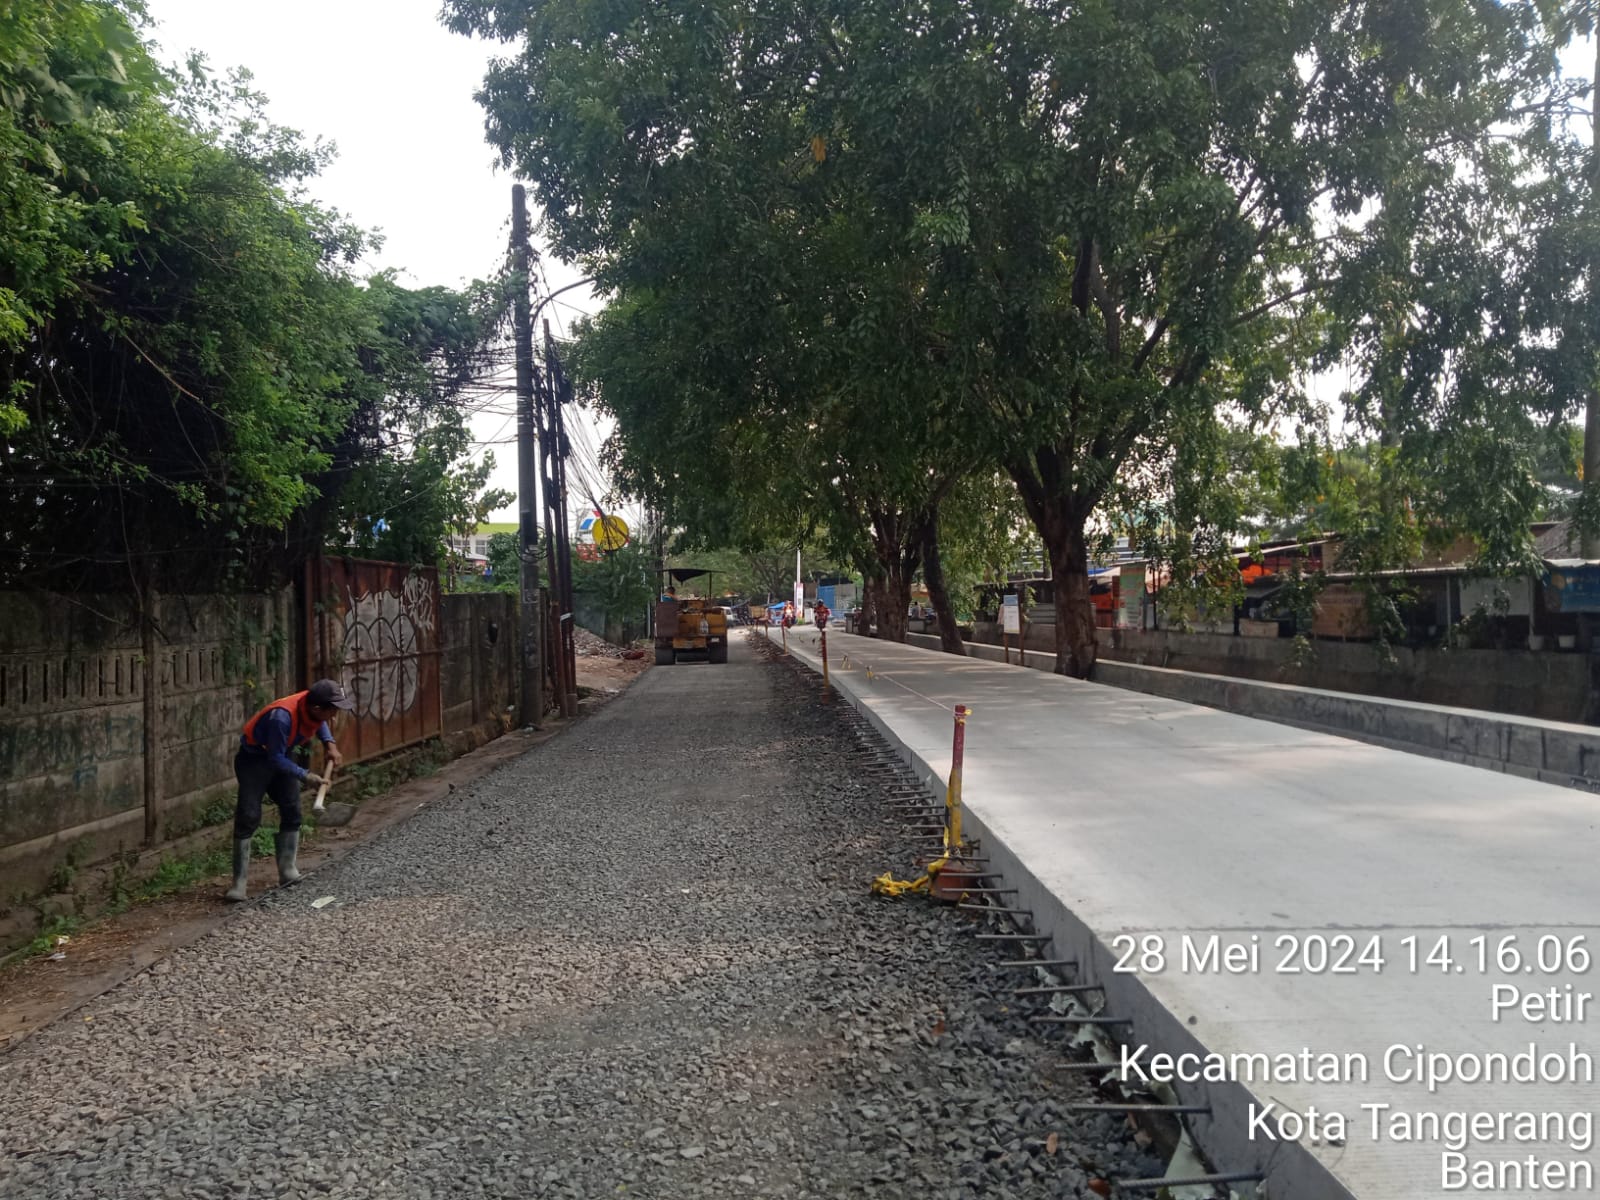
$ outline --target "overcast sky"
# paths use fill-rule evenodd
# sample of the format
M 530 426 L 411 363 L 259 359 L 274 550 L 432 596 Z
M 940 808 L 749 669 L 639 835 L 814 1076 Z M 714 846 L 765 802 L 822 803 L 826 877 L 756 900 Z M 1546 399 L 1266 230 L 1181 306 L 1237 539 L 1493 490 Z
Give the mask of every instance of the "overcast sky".
M 149 0 L 154 37 L 165 60 L 178 63 L 194 49 L 204 53 L 215 71 L 246 66 L 270 101 L 269 115 L 278 123 L 337 143 L 339 159 L 307 189 L 319 202 L 339 209 L 360 226 L 381 229 L 385 244 L 366 262 L 367 269 L 396 268 L 406 286 L 459 285 L 496 272 L 507 253 L 512 176 L 498 168 L 484 134 L 484 113 L 472 97 L 497 46 L 450 33 L 438 20 L 439 0 L 277 0 L 270 6 L 211 0 Z M 506 415 L 487 414 L 474 420 L 474 434 L 497 458 L 492 485 L 516 490 L 513 423 Z M 558 334 L 594 301 L 581 287 L 555 301 L 545 312 Z M 552 289 L 577 280 L 582 274 L 546 256 L 545 272 Z M 510 508 L 495 513 L 495 520 L 515 519 Z M 589 426 L 589 442 L 597 442 L 598 432 Z

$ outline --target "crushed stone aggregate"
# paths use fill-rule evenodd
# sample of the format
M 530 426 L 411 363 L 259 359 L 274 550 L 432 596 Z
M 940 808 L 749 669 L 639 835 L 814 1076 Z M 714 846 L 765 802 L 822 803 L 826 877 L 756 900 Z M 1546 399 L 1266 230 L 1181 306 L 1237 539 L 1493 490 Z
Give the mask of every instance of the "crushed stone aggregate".
M 1091 1197 L 1090 1179 L 1162 1173 L 1121 1117 L 1066 1114 L 1064 1104 L 1091 1098 L 1079 1076 L 1051 1069 L 1065 1060 L 1062 1040 L 1032 1027 L 1010 991 L 1019 984 L 971 934 L 982 916 L 868 895 L 867 881 L 888 867 L 904 874 L 915 852 L 855 738 L 815 700 L 816 688 L 735 639 L 731 663 L 651 669 L 625 695 L 559 738 L 461 789 L 296 887 L 270 892 L 220 928 L 0 1057 L 0 1199 L 44 1198 L 599 1197 Z

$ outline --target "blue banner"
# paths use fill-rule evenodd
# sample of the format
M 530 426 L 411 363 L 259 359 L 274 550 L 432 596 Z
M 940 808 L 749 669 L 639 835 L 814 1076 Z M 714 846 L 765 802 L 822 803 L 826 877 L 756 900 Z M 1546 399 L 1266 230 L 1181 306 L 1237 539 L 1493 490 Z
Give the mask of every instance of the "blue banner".
M 1578 567 L 1552 567 L 1545 588 L 1546 607 L 1550 611 L 1564 613 L 1585 613 L 1600 612 L 1600 566 L 1585 566 Z

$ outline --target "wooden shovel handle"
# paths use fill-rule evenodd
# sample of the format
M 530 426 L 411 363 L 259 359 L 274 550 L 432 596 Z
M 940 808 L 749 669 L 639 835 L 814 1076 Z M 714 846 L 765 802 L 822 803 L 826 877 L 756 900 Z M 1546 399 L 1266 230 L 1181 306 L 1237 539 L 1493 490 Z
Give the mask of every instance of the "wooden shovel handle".
M 320 812 L 324 811 L 325 798 L 332 781 L 334 766 L 330 762 L 327 766 L 323 776 L 323 780 L 318 789 L 313 807 L 313 812 Z

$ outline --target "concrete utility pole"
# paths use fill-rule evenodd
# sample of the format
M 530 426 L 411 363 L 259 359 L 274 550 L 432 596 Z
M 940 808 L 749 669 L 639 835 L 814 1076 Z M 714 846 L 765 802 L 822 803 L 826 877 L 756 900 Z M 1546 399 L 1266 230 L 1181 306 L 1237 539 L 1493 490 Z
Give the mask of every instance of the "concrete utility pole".
M 542 729 L 544 710 L 540 588 L 538 553 L 538 469 L 534 409 L 532 318 L 530 303 L 530 259 L 525 189 L 518 183 L 512 188 L 512 244 L 514 300 L 514 339 L 518 425 L 518 463 L 520 531 L 520 598 L 521 654 L 519 721 L 523 725 Z
M 552 462 L 555 518 L 550 527 L 555 547 L 561 616 L 559 649 L 562 659 L 565 690 L 562 696 L 563 713 L 570 718 L 576 715 L 578 699 L 575 669 L 575 606 L 573 593 L 567 499 L 567 461 L 570 456 L 570 446 L 565 432 L 563 407 L 570 399 L 570 390 L 555 349 L 548 319 L 543 322 L 549 429 L 554 440 L 555 452 Z
M 539 475 L 545 518 L 545 567 L 548 573 L 551 608 L 545 628 L 550 640 L 547 647 L 556 704 L 567 717 L 575 714 L 576 685 L 569 671 L 568 657 L 565 651 L 566 627 L 570 622 L 567 594 L 560 556 L 561 492 L 559 469 L 560 446 L 554 419 L 553 377 L 547 348 L 544 370 L 536 376 L 535 418 L 540 446 Z M 572 711 L 568 711 L 568 694 L 572 696 Z

